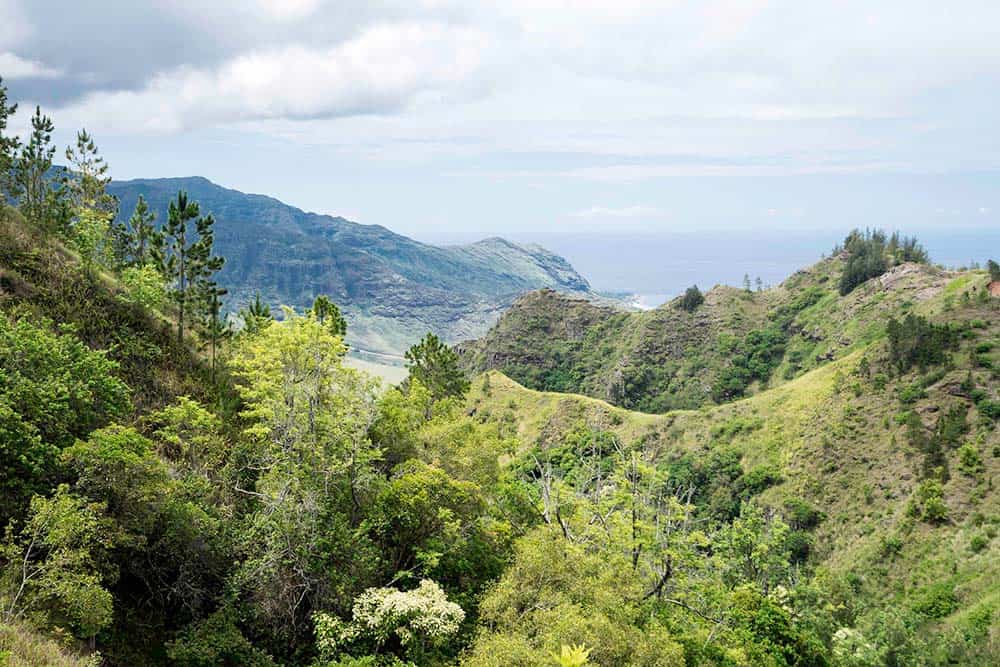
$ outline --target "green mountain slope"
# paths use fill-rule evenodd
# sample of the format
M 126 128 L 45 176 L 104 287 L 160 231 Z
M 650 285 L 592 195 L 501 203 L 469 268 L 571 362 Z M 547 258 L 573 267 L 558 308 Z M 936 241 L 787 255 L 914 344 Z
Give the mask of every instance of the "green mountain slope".
M 815 573 L 817 582 L 847 582 L 846 603 L 837 603 L 829 591 L 823 595 L 841 626 L 855 628 L 841 637 L 844 642 L 861 636 L 874 662 L 838 660 L 834 664 L 882 664 L 892 652 L 879 654 L 880 641 L 896 645 L 897 657 L 912 650 L 921 664 L 993 664 L 1000 656 L 1000 538 L 1000 493 L 996 487 L 1000 468 L 1000 382 L 1000 299 L 985 300 L 978 296 L 988 281 L 983 274 L 958 275 L 916 307 L 958 332 L 958 344 L 943 363 L 900 371 L 891 359 L 891 346 L 882 334 L 869 334 L 862 318 L 844 333 L 853 340 L 836 359 L 746 399 L 722 405 L 657 414 L 633 412 L 587 396 L 531 390 L 493 370 L 474 380 L 466 409 L 482 420 L 503 423 L 524 447 L 514 460 L 560 460 L 569 442 L 581 442 L 579 432 L 605 434 L 625 447 L 635 442 L 650 465 L 665 472 L 673 484 L 693 483 L 697 501 L 712 517 L 731 515 L 742 500 L 773 508 L 800 529 L 805 571 Z M 735 472 L 705 472 L 731 455 L 739 462 Z M 511 643 L 518 633 L 496 635 Z M 601 646 L 598 639 L 587 638 L 588 646 Z
M 110 275 L 100 274 L 92 281 L 81 281 L 77 256 L 63 244 L 47 234 L 26 224 L 18 211 L 4 207 L 0 209 L 0 316 L 10 315 L 31 320 L 54 330 L 70 326 L 76 336 L 90 348 L 108 350 L 108 357 L 118 364 L 117 374 L 133 391 L 133 405 L 139 411 L 161 406 L 181 394 L 206 398 L 207 371 L 195 352 L 186 345 L 179 344 L 170 321 L 124 299 L 122 289 Z
M 862 284 L 844 297 L 839 294 L 838 283 L 848 257 L 843 252 L 796 273 L 778 286 L 758 293 L 719 285 L 704 294 L 704 302 L 691 312 L 679 307 L 679 298 L 652 311 L 624 313 L 551 291 L 538 292 L 521 297 L 481 339 L 460 344 L 465 366 L 474 373 L 496 368 L 530 388 L 581 393 L 632 409 L 657 412 L 725 402 L 782 383 L 824 363 L 842 357 L 881 334 L 886 318 L 914 311 L 942 309 L 940 297 L 951 282 L 971 280 L 971 274 L 956 274 L 924 264 L 903 263 Z
M 128 217 L 141 193 L 163 223 L 169 202 L 181 189 L 216 218 L 216 251 L 228 260 L 218 279 L 229 291 L 230 306 L 246 304 L 258 289 L 268 302 L 302 308 L 310 305 L 317 294 L 326 293 L 346 310 L 350 321 L 348 339 L 353 348 L 395 356 L 430 329 L 450 341 L 481 335 L 511 301 L 523 292 L 544 287 L 575 292 L 588 292 L 588 284 L 564 259 L 536 246 L 521 246 L 495 237 L 469 245 L 439 247 L 418 242 L 376 225 L 361 225 L 342 218 L 304 212 L 272 198 L 223 188 L 201 177 L 121 181 L 110 184 L 109 191 L 121 200 L 121 215 Z

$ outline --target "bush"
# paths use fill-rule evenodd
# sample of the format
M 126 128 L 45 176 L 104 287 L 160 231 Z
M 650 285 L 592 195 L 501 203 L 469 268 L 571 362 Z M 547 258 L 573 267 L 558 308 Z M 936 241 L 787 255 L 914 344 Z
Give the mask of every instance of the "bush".
M 879 546 L 879 553 L 884 558 L 888 558 L 896 556 L 902 550 L 903 542 L 899 536 L 893 535 L 881 539 Z
M 974 475 L 983 470 L 983 463 L 978 449 L 974 444 L 968 443 L 959 448 L 958 455 L 962 470 L 967 474 Z
M 704 301 L 704 297 L 698 287 L 695 285 L 688 288 L 678 302 L 678 306 L 682 309 L 688 312 L 692 312 L 698 308 Z
M 914 612 L 931 619 L 939 619 L 948 615 L 958 608 L 958 600 L 953 585 L 947 582 L 940 582 L 924 588 L 917 595 L 913 607 Z
M 138 267 L 129 267 L 123 270 L 120 276 L 120 281 L 125 291 L 123 298 L 126 302 L 139 305 L 152 310 L 160 310 L 167 302 L 167 290 L 162 276 L 151 264 Z
M 930 523 L 941 523 L 947 518 L 947 507 L 943 500 L 943 490 L 940 481 L 933 479 L 928 479 L 920 484 L 911 499 L 908 508 L 909 515 Z
M 970 550 L 974 553 L 978 553 L 984 550 L 989 545 L 989 538 L 984 534 L 978 533 L 973 536 L 970 542 Z

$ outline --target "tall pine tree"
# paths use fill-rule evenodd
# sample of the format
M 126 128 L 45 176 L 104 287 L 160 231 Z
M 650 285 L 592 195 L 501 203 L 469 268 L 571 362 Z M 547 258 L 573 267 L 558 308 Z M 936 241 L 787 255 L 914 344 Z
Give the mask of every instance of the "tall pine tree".
M 79 250 L 85 269 L 98 265 L 109 266 L 115 263 L 115 239 L 112 230 L 112 222 L 118 211 L 118 199 L 106 191 L 111 179 L 108 173 L 108 165 L 101 156 L 93 139 L 85 129 L 77 133 L 76 147 L 68 147 L 65 154 L 69 168 L 63 179 L 63 187 L 61 193 L 69 204 L 72 214 L 68 239 Z
M 185 324 L 188 318 L 197 314 L 199 299 L 203 294 L 213 275 L 223 267 L 224 258 L 212 255 L 214 239 L 214 218 L 210 215 L 201 217 L 198 202 L 189 201 L 186 192 L 179 192 L 176 200 L 170 203 L 167 223 L 164 229 L 166 240 L 165 246 L 167 254 L 164 264 L 164 273 L 169 282 L 173 284 L 173 297 L 178 306 L 178 340 L 183 341 Z M 194 231 L 188 227 L 193 221 Z
M 56 149 L 52 142 L 53 123 L 50 118 L 41 114 L 38 106 L 31 121 L 32 130 L 28 142 L 19 153 L 15 169 L 15 186 L 19 200 L 21 210 L 27 220 L 37 225 L 52 225 L 51 214 L 57 205 L 49 182 L 48 175 Z
M 218 349 L 221 344 L 232 335 L 232 327 L 222 311 L 222 297 L 227 294 L 227 290 L 218 286 L 214 281 L 209 280 L 203 284 L 201 297 L 204 305 L 204 315 L 202 323 L 204 343 L 204 347 L 208 349 L 210 356 L 210 365 L 211 375 L 214 381 L 216 374 Z

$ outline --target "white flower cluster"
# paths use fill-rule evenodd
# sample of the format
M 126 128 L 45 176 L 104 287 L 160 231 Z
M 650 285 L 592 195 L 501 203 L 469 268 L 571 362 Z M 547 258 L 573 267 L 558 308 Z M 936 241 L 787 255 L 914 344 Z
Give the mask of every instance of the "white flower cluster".
M 321 612 L 315 615 L 317 642 L 321 655 L 333 657 L 346 645 L 360 639 L 373 640 L 378 646 L 395 634 L 404 646 L 417 641 L 436 643 L 456 633 L 466 615 L 460 606 L 449 601 L 445 593 L 436 582 L 424 578 L 416 589 L 404 591 L 391 588 L 369 588 L 356 598 L 353 607 L 353 620 L 348 624 L 334 616 Z
M 460 606 L 449 601 L 445 593 L 436 582 L 424 578 L 416 589 L 405 591 L 389 588 L 372 588 L 367 590 L 356 599 L 353 606 L 354 626 L 364 635 L 373 635 L 380 640 L 384 640 L 391 634 L 396 634 L 404 645 L 410 643 L 415 637 L 421 637 L 435 642 L 455 634 L 466 615 Z

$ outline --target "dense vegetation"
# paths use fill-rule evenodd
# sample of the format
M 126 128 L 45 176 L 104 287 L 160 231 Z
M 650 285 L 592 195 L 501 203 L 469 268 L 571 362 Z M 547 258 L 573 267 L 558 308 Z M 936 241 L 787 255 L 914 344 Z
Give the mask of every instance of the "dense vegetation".
M 27 148 L 2 140 L 11 174 L 4 197 L 18 206 L 0 208 L 0 472 L 0 660 L 14 664 L 403 666 L 408 665 L 839 665 L 994 664 L 998 659 L 998 499 L 993 480 L 1000 468 L 999 312 L 980 271 L 953 275 L 907 316 L 874 329 L 841 326 L 874 319 L 859 288 L 844 300 L 830 292 L 839 264 L 799 275 L 773 295 L 742 290 L 704 295 L 704 304 L 657 314 L 697 329 L 726 306 L 746 316 L 724 339 L 718 326 L 704 340 L 726 342 L 723 406 L 656 416 L 632 413 L 581 396 L 533 394 L 497 373 L 465 378 L 456 353 L 430 333 L 407 351 L 409 378 L 393 388 L 344 365 L 350 319 L 325 295 L 276 319 L 265 299 L 255 298 L 231 322 L 219 313 L 218 256 L 209 219 L 192 198 L 177 194 L 163 230 L 151 228 L 149 207 L 137 204 L 127 224 L 119 225 L 93 138 L 81 132 L 65 180 L 31 183 L 53 150 L 45 138 L 51 123 L 36 110 L 37 130 Z M 567 336 L 613 345 L 631 321 L 621 312 L 600 323 L 589 305 L 562 321 Z M 856 344 L 810 368 L 790 365 L 808 337 L 838 325 Z M 910 298 L 905 275 L 926 292 L 929 274 L 901 275 L 874 304 L 884 308 Z M 785 367 L 795 379 L 734 403 L 727 400 L 772 380 Z
M 830 257 L 795 274 L 778 287 L 753 290 L 747 275 L 742 289 L 718 286 L 703 294 L 695 285 L 673 301 L 650 312 L 624 313 L 545 290 L 520 299 L 482 339 L 462 344 L 463 365 L 473 373 L 495 368 L 533 389 L 583 393 L 631 409 L 655 413 L 722 403 L 780 384 L 863 346 L 884 333 L 886 316 L 904 319 L 911 308 L 945 289 L 947 273 L 929 264 L 926 252 L 915 239 L 880 232 L 854 230 Z
M 928 263 L 928 255 L 915 238 L 909 237 L 901 237 L 897 232 L 889 236 L 879 230 L 861 232 L 855 229 L 845 240 L 842 247 L 835 248 L 833 252 L 846 254 L 846 260 L 840 282 L 840 294 L 845 295 L 866 281 L 882 275 L 892 266 L 906 262 Z

